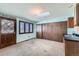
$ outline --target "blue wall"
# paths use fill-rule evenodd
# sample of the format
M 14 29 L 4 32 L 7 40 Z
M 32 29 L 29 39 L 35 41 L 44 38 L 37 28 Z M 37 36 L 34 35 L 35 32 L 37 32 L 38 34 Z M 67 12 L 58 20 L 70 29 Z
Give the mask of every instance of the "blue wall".
M 45 20 L 38 22 L 37 24 L 47 23 L 56 22 L 67 21 L 67 17 L 58 17 L 58 18 Z
M 17 34 L 16 39 L 17 37 L 16 41 L 17 43 L 23 41 L 28 40 L 32 38 L 36 38 L 36 24 L 34 22 L 34 29 L 33 33 L 23 34 L 19 34 L 19 20 L 29 22 L 29 21 L 18 18 L 17 19 Z M 32 21 L 32 23 L 33 23 L 33 22 Z
M 75 32 L 74 28 L 67 28 L 67 34 L 73 34 Z

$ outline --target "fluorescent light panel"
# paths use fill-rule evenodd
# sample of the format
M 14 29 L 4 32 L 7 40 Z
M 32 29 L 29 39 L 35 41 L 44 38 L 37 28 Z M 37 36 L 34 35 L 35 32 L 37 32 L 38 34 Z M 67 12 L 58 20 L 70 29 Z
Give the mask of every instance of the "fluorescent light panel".
M 48 16 L 51 14 L 48 12 L 42 12 L 44 13 L 39 13 L 41 14 L 34 16 L 38 18 Z

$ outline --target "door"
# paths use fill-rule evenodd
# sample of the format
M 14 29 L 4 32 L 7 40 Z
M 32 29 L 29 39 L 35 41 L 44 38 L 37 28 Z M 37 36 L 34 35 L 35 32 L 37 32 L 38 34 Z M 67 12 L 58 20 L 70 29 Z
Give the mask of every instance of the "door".
M 53 23 L 43 24 L 42 26 L 43 30 L 42 28 L 43 32 L 42 30 L 43 35 L 43 39 L 46 39 L 54 41 L 63 42 L 63 36 L 65 29 L 66 31 L 66 26 L 65 28 L 66 24 L 63 22 L 55 22 L 57 23 Z
M 67 22 L 61 22 L 57 23 L 57 27 L 56 25 L 57 30 L 56 28 L 57 41 L 62 42 L 63 42 L 64 33 L 65 34 L 67 34 Z
M 40 25 L 42 26 L 42 38 L 44 39 L 48 39 L 48 24 L 44 24 Z
M 7 46 L 11 45 L 16 43 L 16 21 L 13 19 L 6 18 L 4 17 L 0 17 L 0 34 L 1 40 L 0 38 L 1 48 Z
M 43 38 L 42 31 L 42 24 L 39 24 L 36 26 L 37 28 L 36 32 L 37 30 L 37 38 L 43 39 L 41 38 Z

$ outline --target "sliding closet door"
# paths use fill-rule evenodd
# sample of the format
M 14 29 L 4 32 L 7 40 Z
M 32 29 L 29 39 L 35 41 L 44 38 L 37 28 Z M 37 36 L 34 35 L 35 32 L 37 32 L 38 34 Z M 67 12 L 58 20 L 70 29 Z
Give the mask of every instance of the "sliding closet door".
M 44 39 L 48 39 L 48 24 L 42 24 L 42 32 L 43 36 L 42 34 L 43 38 Z
M 38 38 L 42 39 L 43 37 L 42 30 L 42 26 L 43 25 L 39 24 L 36 26 L 37 28 L 36 32 L 37 30 L 37 38 Z
M 55 23 L 49 23 L 48 26 L 48 36 L 49 38 L 47 39 L 60 42 L 63 42 L 63 38 L 64 36 L 63 35 L 67 33 L 67 23 L 65 22 L 57 22 Z
M 56 36 L 57 38 L 56 31 L 56 24 L 52 23 L 48 23 L 48 38 L 49 36 L 48 40 L 50 40 L 57 41 Z
M 60 26 L 61 26 L 60 30 L 61 34 L 60 32 L 61 36 L 61 40 L 66 33 L 67 35 L 67 22 L 61 22 Z
M 55 22 L 54 28 L 55 26 L 55 30 L 54 33 L 55 31 L 54 39 L 52 36 L 53 39 L 59 42 L 63 42 L 64 33 L 65 35 L 67 32 L 66 33 L 67 29 L 67 23 L 65 22 L 57 22 L 56 24 Z
M 39 30 L 37 33 L 37 37 L 39 38 L 46 39 L 54 41 L 63 42 L 64 33 L 65 34 L 67 34 L 67 22 L 65 21 L 63 22 L 57 22 L 44 24 L 41 24 L 37 26 L 37 30 L 38 28 Z

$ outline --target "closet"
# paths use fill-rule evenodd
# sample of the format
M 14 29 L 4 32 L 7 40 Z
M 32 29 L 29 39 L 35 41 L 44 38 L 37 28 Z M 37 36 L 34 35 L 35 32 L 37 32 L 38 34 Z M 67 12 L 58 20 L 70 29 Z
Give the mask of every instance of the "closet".
M 61 22 L 57 22 L 51 23 L 40 24 L 37 24 L 37 38 L 40 38 L 54 41 L 63 42 L 63 38 L 64 34 L 67 34 L 67 22 L 65 21 Z

